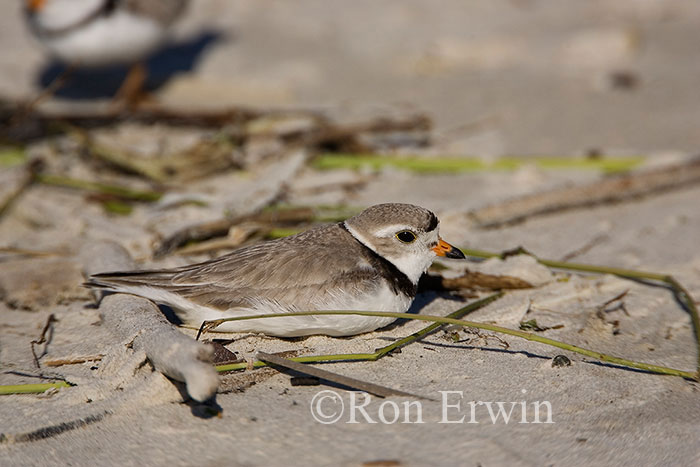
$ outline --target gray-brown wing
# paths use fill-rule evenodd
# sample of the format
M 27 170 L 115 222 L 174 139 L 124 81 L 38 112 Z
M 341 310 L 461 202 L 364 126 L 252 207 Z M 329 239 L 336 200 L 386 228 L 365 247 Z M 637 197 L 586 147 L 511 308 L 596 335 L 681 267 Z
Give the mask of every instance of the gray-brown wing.
M 364 258 L 363 247 L 348 233 L 335 224 L 314 229 L 292 237 L 247 247 L 213 260 L 170 270 L 136 271 L 94 275 L 89 284 L 117 289 L 121 287 L 145 285 L 164 289 L 182 296 L 202 305 L 220 309 L 226 309 L 248 305 L 253 301 L 262 299 L 303 308 L 307 307 L 323 296 L 353 284 L 370 290 L 377 285 L 378 274 Z

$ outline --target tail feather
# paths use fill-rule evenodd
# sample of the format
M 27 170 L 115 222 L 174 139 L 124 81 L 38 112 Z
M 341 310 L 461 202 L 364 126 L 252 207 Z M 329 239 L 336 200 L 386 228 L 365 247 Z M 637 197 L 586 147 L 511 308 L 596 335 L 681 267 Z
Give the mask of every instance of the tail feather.
M 172 283 L 173 272 L 165 270 L 146 270 L 142 271 L 123 271 L 102 273 L 91 275 L 83 285 L 90 288 L 114 290 L 119 290 L 120 288 L 132 286 L 149 286 L 167 289 L 177 288 Z
M 102 273 L 91 275 L 83 285 L 90 288 L 112 292 L 132 294 L 185 311 L 189 308 L 202 306 L 207 308 L 221 311 L 241 307 L 251 307 L 251 300 L 239 294 L 228 294 L 225 289 L 209 284 L 183 284 L 173 283 L 173 278 L 179 272 L 168 270 L 146 270 L 144 271 L 131 271 Z

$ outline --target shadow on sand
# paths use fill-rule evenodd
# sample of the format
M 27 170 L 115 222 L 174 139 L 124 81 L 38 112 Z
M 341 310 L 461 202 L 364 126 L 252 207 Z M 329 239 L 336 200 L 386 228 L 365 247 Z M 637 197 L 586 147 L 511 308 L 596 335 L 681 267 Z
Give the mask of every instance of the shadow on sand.
M 230 38 L 222 32 L 209 30 L 202 32 L 196 36 L 181 42 L 168 44 L 153 55 L 146 61 L 149 72 L 145 87 L 145 91 L 153 91 L 158 89 L 179 73 L 189 72 L 196 68 L 198 62 L 208 48 L 219 41 Z M 64 85 L 55 92 L 55 96 L 68 99 L 81 100 L 112 97 L 116 93 L 123 81 L 128 70 L 128 66 L 112 66 L 110 67 L 77 69 L 73 71 Z M 38 82 L 42 89 L 46 87 L 64 71 L 65 65 L 56 61 L 51 61 L 38 72 Z

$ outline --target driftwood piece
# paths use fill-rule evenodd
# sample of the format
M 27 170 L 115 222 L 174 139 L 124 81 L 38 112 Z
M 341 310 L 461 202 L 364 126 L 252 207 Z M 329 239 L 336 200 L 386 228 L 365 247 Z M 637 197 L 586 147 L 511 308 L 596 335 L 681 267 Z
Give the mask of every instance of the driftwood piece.
M 420 290 L 449 291 L 454 291 L 468 289 L 482 289 L 493 290 L 516 289 L 532 288 L 534 286 L 526 281 L 516 277 L 504 275 L 495 275 L 465 270 L 464 274 L 455 278 L 446 278 L 441 276 L 429 274 L 421 277 Z
M 195 400 L 202 402 L 214 396 L 218 387 L 218 374 L 212 364 L 214 350 L 211 346 L 196 341 L 178 331 L 164 316 L 153 303 L 143 298 L 122 294 L 115 294 L 104 297 L 100 305 L 102 321 L 114 335 L 116 339 L 129 342 L 135 351 L 143 351 L 155 369 L 171 379 L 185 383 L 188 394 Z M 89 274 L 116 269 L 133 268 L 127 253 L 116 244 L 104 242 L 86 247 L 83 252 L 84 257 L 96 259 L 86 268 Z
M 164 154 L 159 154 L 146 157 L 121 148 L 112 147 L 95 141 L 88 132 L 75 126 L 69 133 L 78 144 L 93 157 L 126 173 L 137 174 L 147 179 L 160 183 L 170 183 L 188 181 L 202 178 L 231 169 L 242 169 L 242 162 L 235 157 L 236 151 L 233 143 L 224 139 L 202 138 L 191 146 L 183 149 Z
M 116 111 L 104 108 L 67 110 L 60 112 L 48 112 L 36 111 L 28 113 L 24 113 L 18 118 L 18 113 L 24 110 L 20 104 L 0 100 L 0 127 L 5 130 L 0 132 L 0 137 L 13 141 L 29 142 L 38 139 L 42 139 L 55 130 L 57 125 L 71 125 L 86 129 L 105 127 L 128 121 L 146 124 L 159 123 L 175 126 L 196 126 L 208 128 L 239 124 L 244 123 L 266 113 L 244 108 L 225 109 L 220 111 L 200 111 L 169 109 L 165 108 L 133 109 L 126 111 Z
M 700 158 L 696 158 L 686 163 L 607 178 L 590 184 L 559 189 L 525 196 L 472 211 L 468 215 L 477 228 L 495 228 L 524 221 L 535 216 L 567 210 L 623 201 L 679 188 L 700 182 Z
M 431 119 L 424 114 L 413 115 L 400 119 L 382 117 L 354 124 L 337 124 L 318 111 L 306 109 L 290 110 L 256 110 L 239 107 L 214 111 L 168 108 L 159 106 L 120 112 L 102 108 L 69 110 L 61 112 L 45 112 L 37 111 L 22 115 L 20 119 L 16 118 L 21 104 L 0 100 L 0 140 L 24 143 L 43 138 L 54 132 L 70 127 L 77 127 L 85 130 L 115 125 L 125 121 L 146 124 L 159 123 L 164 125 L 224 129 L 227 133 L 242 140 L 251 136 L 261 136 L 260 127 L 266 129 L 261 134 L 282 138 L 287 144 L 352 152 L 372 151 L 405 143 L 416 144 L 427 144 L 432 123 Z M 310 123 L 289 131 L 289 124 L 254 125 L 255 121 L 282 119 L 305 119 Z

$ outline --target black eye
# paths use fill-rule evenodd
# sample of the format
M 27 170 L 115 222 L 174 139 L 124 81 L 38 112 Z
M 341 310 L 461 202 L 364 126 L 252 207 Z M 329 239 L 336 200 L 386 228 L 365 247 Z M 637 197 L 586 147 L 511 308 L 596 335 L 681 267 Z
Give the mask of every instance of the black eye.
M 410 243 L 416 240 L 416 236 L 413 232 L 406 230 L 405 231 L 401 231 L 396 234 L 396 237 L 402 242 L 406 243 Z

